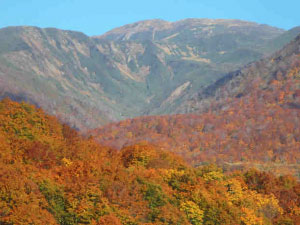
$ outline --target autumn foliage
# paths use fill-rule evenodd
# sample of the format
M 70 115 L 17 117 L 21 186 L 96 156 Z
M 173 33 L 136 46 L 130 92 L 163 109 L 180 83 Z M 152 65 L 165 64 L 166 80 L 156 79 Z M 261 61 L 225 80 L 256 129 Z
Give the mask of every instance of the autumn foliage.
M 62 125 L 56 118 L 47 115 L 40 109 L 25 103 L 17 103 L 7 99 L 0 101 L 0 224 L 7 224 L 107 224 L 115 225 L 124 224 L 128 225 L 139 224 L 254 224 L 297 224 L 300 219 L 300 186 L 296 179 L 290 176 L 277 177 L 271 174 L 252 170 L 245 172 L 224 173 L 220 168 L 210 165 L 194 168 L 186 164 L 180 157 L 151 144 L 144 142 L 131 146 L 127 146 L 120 151 L 102 147 L 91 138 L 83 138 L 77 132 L 66 125 Z
M 300 57 L 293 61 L 294 68 L 282 72 L 278 70 L 270 79 L 264 79 L 259 76 L 248 76 L 239 87 L 242 94 L 231 97 L 223 98 L 216 103 L 212 102 L 210 111 L 202 114 L 191 114 L 156 116 L 149 116 L 126 120 L 97 129 L 90 133 L 103 145 L 120 149 L 124 146 L 131 145 L 145 140 L 164 149 L 182 155 L 190 164 L 197 165 L 207 162 L 233 167 L 255 167 L 265 170 L 271 170 L 275 173 L 299 175 L 300 169 L 299 165 L 300 157 Z M 223 97 L 229 94 L 224 90 Z

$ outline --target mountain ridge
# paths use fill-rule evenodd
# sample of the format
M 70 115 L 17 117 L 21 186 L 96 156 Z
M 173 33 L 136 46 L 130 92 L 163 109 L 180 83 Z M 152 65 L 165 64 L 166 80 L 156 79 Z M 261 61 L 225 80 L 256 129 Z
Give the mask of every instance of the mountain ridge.
M 279 50 L 269 57 L 260 60 L 260 61 L 252 63 L 246 66 L 240 70 L 233 72 L 225 76 L 211 85 L 202 90 L 188 101 L 192 101 L 191 102 L 179 107 L 181 108 L 176 111 L 175 109 L 175 113 L 183 113 L 182 109 L 186 108 L 188 110 L 184 112 L 190 112 L 190 113 L 198 111 L 196 110 L 205 111 L 210 107 L 201 105 L 201 101 L 205 102 L 210 100 L 207 99 L 212 97 L 216 99 L 220 102 L 222 101 L 222 95 L 217 91 L 228 84 L 233 83 L 237 83 L 239 79 L 242 83 L 244 79 L 240 77 L 248 73 L 247 70 L 250 71 L 252 67 L 255 67 L 260 64 L 266 64 L 267 61 L 274 61 L 279 62 L 284 57 L 290 56 L 291 58 L 295 55 L 300 55 L 300 46 L 299 42 L 300 38 L 300 35 L 297 36 L 292 42 L 287 44 L 284 48 Z M 239 93 L 235 92 L 233 87 L 228 88 L 224 87 L 229 91 L 226 95 L 228 98 L 228 94 L 231 97 L 237 96 L 238 97 L 245 94 L 240 92 Z M 280 65 L 278 65 L 271 69 L 275 71 L 280 70 L 282 72 L 286 71 L 287 68 L 280 69 Z M 275 78 L 272 71 L 271 74 L 267 75 L 264 79 L 270 79 Z M 270 65 L 267 64 L 266 68 L 262 69 L 269 69 Z M 193 105 L 193 110 L 192 108 L 188 105 Z M 199 103 L 197 102 L 197 98 L 199 98 Z
M 256 27 L 260 27 L 258 26 L 269 28 L 273 28 L 273 32 L 276 33 L 276 32 L 280 33 L 280 31 L 284 31 L 284 29 L 274 27 L 264 24 L 260 24 L 258 23 L 235 19 L 219 19 L 197 18 L 189 18 L 180 20 L 171 22 L 164 20 L 159 19 L 149 20 L 144 20 L 129 24 L 116 28 L 104 33 L 105 34 L 93 36 L 95 38 L 108 39 L 110 40 L 114 35 L 118 41 L 123 39 L 118 37 L 119 32 L 121 37 L 124 36 L 124 39 L 129 40 L 131 35 L 125 33 L 137 33 L 143 31 L 152 30 L 152 31 L 156 30 L 159 31 L 169 29 L 183 28 L 187 26 L 193 27 L 196 25 L 219 25 L 224 24 L 229 26 L 250 25 Z
M 261 48 L 267 40 L 284 32 L 279 29 L 261 27 L 250 29 L 246 26 L 228 28 L 222 25 L 213 28 L 191 24 L 191 27 L 181 30 L 179 34 L 174 36 L 174 30 L 160 34 L 163 41 L 151 41 L 145 33 L 139 36 L 147 38 L 136 40 L 119 40 L 115 41 L 99 38 L 90 37 L 80 32 L 60 30 L 55 28 L 17 27 L 11 27 L 0 30 L 0 92 L 2 97 L 11 96 L 17 99 L 26 99 L 43 108 L 49 113 L 56 115 L 64 121 L 81 130 L 97 127 L 115 121 L 147 114 L 155 114 L 157 108 L 164 113 L 160 108 L 162 104 L 167 108 L 173 101 L 177 101 L 187 91 L 192 94 L 230 72 L 252 61 L 259 59 L 275 49 L 266 51 Z M 185 20 L 184 24 L 189 24 L 192 20 Z M 170 39 L 163 39 L 172 35 Z
M 145 116 L 110 124 L 90 132 L 103 145 L 119 148 L 145 140 L 151 143 L 178 154 L 194 165 L 213 162 L 222 165 L 263 168 L 278 173 L 292 173 L 297 176 L 300 170 L 299 164 L 300 158 L 299 152 L 300 146 L 300 127 L 299 123 L 300 113 L 300 34 L 293 41 L 280 50 L 269 57 L 248 65 L 241 70 L 231 73 L 197 94 L 194 99 L 188 102 L 174 115 Z

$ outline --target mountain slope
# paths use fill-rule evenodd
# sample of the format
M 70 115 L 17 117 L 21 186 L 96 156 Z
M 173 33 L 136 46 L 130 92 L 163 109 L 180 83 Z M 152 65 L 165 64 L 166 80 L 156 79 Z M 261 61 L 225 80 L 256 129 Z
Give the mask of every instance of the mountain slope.
M 18 104 L 7 99 L 0 101 L 0 213 L 0 224 L 54 224 L 68 225 L 79 224 L 120 225 L 145 224 L 149 225 L 162 224 L 223 224 L 227 225 L 234 224 L 295 224 L 299 219 L 297 212 L 300 200 L 300 185 L 293 177 L 285 176 L 278 178 L 271 174 L 251 170 L 247 172 L 223 173 L 221 169 L 211 165 L 197 168 L 193 168 L 187 165 L 178 157 L 146 143 L 127 147 L 119 152 L 101 147 L 92 138 L 86 139 L 78 135 L 76 131 L 65 125 L 60 124 L 56 118 L 45 114 L 42 110 L 25 103 Z
M 216 105 L 213 107 L 222 107 L 222 104 L 229 99 L 233 99 L 248 95 L 251 91 L 252 86 L 256 79 L 262 79 L 265 83 L 265 89 L 272 79 L 281 79 L 282 74 L 287 74 L 289 70 L 298 66 L 298 56 L 300 52 L 299 42 L 300 36 L 299 34 L 294 40 L 279 51 L 269 57 L 248 65 L 244 68 L 235 72 L 233 72 L 223 77 L 213 84 L 201 90 L 196 94 L 190 98 L 190 96 L 186 96 L 186 100 L 177 109 L 173 110 L 178 113 L 183 113 L 201 112 L 205 111 L 210 107 L 212 102 Z
M 182 94 L 186 92 L 192 94 L 230 72 L 275 50 L 262 50 L 262 46 L 285 32 L 282 30 L 264 25 L 234 20 L 223 20 L 191 19 L 172 23 L 161 21 L 143 21 L 114 30 L 100 37 L 89 37 L 79 32 L 65 31 L 51 28 L 43 29 L 32 27 L 8 27 L 0 30 L 0 93 L 2 97 L 8 96 L 17 100 L 22 99 L 28 100 L 79 129 L 94 128 L 112 121 L 116 121 L 141 115 L 153 114 L 155 109 L 167 105 L 181 98 Z
M 6 95 L 26 98 L 39 105 L 49 112 L 56 115 L 61 116 L 63 120 L 79 127 L 89 127 L 95 124 L 103 124 L 104 122 L 122 118 L 120 111 L 124 112 L 132 110 L 125 107 L 129 100 L 123 96 L 127 97 L 131 95 L 130 90 L 135 89 L 139 90 L 139 85 L 121 75 L 118 69 L 114 68 L 107 57 L 100 53 L 95 43 L 88 37 L 81 33 L 76 32 L 62 31 L 54 29 L 42 29 L 31 27 L 13 27 L 11 28 L 2 29 L 0 34 L 1 38 L 0 57 L 1 78 L 0 89 Z M 137 95 L 134 99 L 137 103 L 141 101 Z M 124 102 L 117 106 L 115 101 Z
M 256 167 L 276 171 L 276 173 L 292 173 L 299 175 L 300 147 L 300 120 L 300 35 L 283 49 L 270 57 L 252 64 L 237 72 L 228 75 L 202 91 L 193 99 L 185 104 L 184 110 L 195 110 L 195 114 L 172 115 L 143 117 L 112 124 L 95 130 L 93 134 L 97 137 L 98 141 L 104 145 L 111 146 L 118 148 L 144 140 L 151 142 L 165 149 L 181 155 L 192 164 L 197 165 L 206 162 L 216 162 L 222 165 Z
M 273 49 L 279 48 L 277 49 L 279 49 L 287 43 L 295 39 L 300 33 L 300 26 L 297 26 L 285 32 L 272 40 L 267 44 L 266 48 Z
M 162 104 L 157 108 L 153 109 L 150 114 L 167 114 L 186 113 L 190 113 L 198 111 L 204 111 L 208 108 L 205 106 L 203 106 L 201 104 L 205 102 L 210 102 L 210 100 L 206 101 L 205 97 L 209 97 L 209 93 L 214 89 L 218 88 L 218 84 L 222 84 L 227 81 L 231 79 L 232 76 L 235 76 L 236 72 L 233 72 L 221 79 L 215 83 L 205 86 L 207 87 L 202 87 L 198 89 L 197 93 L 187 90 L 181 94 L 178 98 L 168 102 L 167 104 Z M 283 46 L 287 44 L 296 38 L 300 33 L 299 27 L 295 27 L 287 31 L 273 39 L 266 42 L 264 46 L 263 45 L 261 51 L 269 52 L 275 49 L 280 50 Z M 242 56 L 237 52 L 233 53 L 237 58 Z M 201 106 L 197 106 L 198 102 L 197 98 L 198 99 L 202 99 L 200 104 Z

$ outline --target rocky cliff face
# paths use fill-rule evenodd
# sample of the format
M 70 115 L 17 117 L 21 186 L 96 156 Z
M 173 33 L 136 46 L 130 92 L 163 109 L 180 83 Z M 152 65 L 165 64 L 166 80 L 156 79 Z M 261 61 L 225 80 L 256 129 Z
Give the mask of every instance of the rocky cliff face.
M 80 129 L 93 128 L 114 121 L 137 116 L 158 113 L 173 113 L 173 105 L 181 104 L 183 94 L 192 94 L 204 87 L 211 84 L 216 80 L 246 64 L 267 55 L 279 47 L 261 48 L 267 43 L 284 34 L 283 30 L 267 26 L 243 21 L 232 20 L 189 19 L 172 23 L 159 20 L 143 21 L 115 29 L 99 37 L 89 37 L 79 32 L 67 31 L 50 28 L 44 29 L 33 27 L 9 27 L 0 30 L 0 93 L 1 97 L 8 96 L 18 100 L 28 100 L 43 108 L 49 113 L 57 115 L 64 121 Z

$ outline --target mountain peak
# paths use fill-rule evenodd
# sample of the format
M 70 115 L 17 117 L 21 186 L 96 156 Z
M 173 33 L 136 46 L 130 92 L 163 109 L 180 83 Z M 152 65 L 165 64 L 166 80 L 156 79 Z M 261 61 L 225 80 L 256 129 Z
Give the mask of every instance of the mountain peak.
M 111 30 L 104 34 L 99 36 L 95 36 L 95 38 L 110 40 L 122 40 L 120 41 L 129 40 L 160 40 L 179 33 L 188 32 L 192 37 L 196 34 L 202 33 L 204 31 L 205 33 L 217 30 L 221 33 L 224 29 L 228 31 L 235 32 L 251 32 L 255 30 L 255 32 L 259 31 L 259 34 L 266 33 L 272 33 L 272 39 L 284 32 L 284 30 L 266 25 L 258 24 L 258 23 L 234 19 L 219 19 L 197 18 L 189 18 L 173 22 L 169 22 L 164 20 L 159 19 L 149 20 L 140 21 L 132 24 L 125 25 L 121 27 Z

